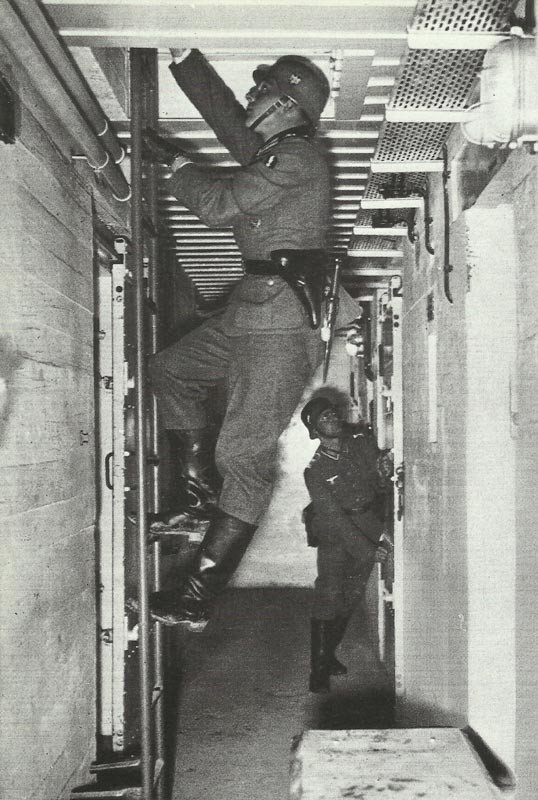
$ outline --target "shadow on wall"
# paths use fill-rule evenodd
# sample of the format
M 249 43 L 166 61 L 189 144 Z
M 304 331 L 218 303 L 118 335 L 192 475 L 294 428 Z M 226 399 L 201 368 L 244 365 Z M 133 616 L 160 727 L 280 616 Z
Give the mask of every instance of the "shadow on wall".
M 12 379 L 17 369 L 21 366 L 22 358 L 19 353 L 15 350 L 9 337 L 5 336 L 0 338 L 0 446 L 3 441 L 3 435 L 12 404 L 13 392 L 11 388 Z

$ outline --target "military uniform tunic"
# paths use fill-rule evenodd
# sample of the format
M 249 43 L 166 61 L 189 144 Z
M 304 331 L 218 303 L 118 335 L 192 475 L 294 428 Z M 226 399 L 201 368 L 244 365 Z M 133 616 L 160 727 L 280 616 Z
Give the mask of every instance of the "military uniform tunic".
M 377 467 L 379 452 L 372 436 L 346 432 L 343 437 L 341 450 L 337 455 L 320 445 L 304 474 L 314 511 L 312 526 L 318 544 L 317 563 L 318 573 L 315 584 L 313 616 L 318 619 L 332 619 L 338 616 L 348 616 L 362 597 L 365 587 L 374 564 L 376 551 L 383 528 L 383 517 L 385 482 L 379 475 Z
M 303 306 L 287 283 L 277 276 L 245 275 L 235 288 L 225 309 L 150 360 L 150 373 L 167 429 L 188 429 L 205 427 L 207 393 L 222 379 L 227 381 L 228 405 L 216 449 L 216 464 L 223 480 L 219 504 L 224 511 L 247 522 L 256 524 L 268 505 L 272 488 L 278 438 L 288 423 L 299 400 L 305 384 L 320 360 L 320 333 L 311 330 Z M 317 143 L 295 131 L 288 131 L 264 144 L 259 136 L 244 125 L 246 111 L 199 51 L 193 50 L 181 63 L 170 65 L 175 79 L 241 167 L 221 171 L 187 163 L 170 178 L 170 187 L 180 201 L 210 227 L 231 226 L 244 259 L 269 261 L 271 251 L 281 249 L 323 249 L 329 217 L 329 176 L 327 162 Z

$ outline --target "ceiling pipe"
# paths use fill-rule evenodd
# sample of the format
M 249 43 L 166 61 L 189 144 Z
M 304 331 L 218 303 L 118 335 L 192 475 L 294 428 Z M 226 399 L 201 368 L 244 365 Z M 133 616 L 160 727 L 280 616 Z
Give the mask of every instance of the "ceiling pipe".
M 126 202 L 130 197 L 130 188 L 119 166 L 125 155 L 125 151 L 109 127 L 109 123 L 87 85 L 48 22 L 41 9 L 34 0 L 0 0 L 2 23 L 3 41 L 15 60 L 30 73 L 32 82 L 50 107 L 68 128 L 74 139 L 79 143 L 81 152 L 72 154 L 73 159 L 86 160 L 92 169 L 101 175 L 108 184 L 117 200 Z

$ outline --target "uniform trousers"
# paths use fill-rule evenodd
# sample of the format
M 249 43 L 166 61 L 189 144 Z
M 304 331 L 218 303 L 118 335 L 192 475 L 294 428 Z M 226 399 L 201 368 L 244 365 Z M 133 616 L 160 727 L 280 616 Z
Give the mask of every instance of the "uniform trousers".
M 231 329 L 225 311 L 207 320 L 180 340 L 152 357 L 149 364 L 149 373 L 165 429 L 201 429 L 207 425 L 207 398 L 218 382 L 226 381 L 227 398 L 226 411 L 216 445 L 215 464 L 223 481 L 218 506 L 226 513 L 252 524 L 257 524 L 269 504 L 275 475 L 278 439 L 288 423 L 300 399 L 306 383 L 320 361 L 320 333 L 305 326 L 283 331 Z
M 354 547 L 347 548 L 344 542 L 334 536 L 320 540 L 317 550 L 317 577 L 315 581 L 312 616 L 316 619 L 326 620 L 349 616 L 360 602 L 364 594 L 367 583 L 375 562 L 375 551 L 373 547 L 371 555 L 358 554 Z

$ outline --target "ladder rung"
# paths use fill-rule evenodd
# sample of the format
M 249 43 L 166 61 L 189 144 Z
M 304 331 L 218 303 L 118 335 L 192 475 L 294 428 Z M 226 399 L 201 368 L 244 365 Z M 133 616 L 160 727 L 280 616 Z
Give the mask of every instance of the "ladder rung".
M 141 786 L 129 787 L 121 787 L 109 788 L 99 787 L 97 784 L 77 787 L 71 791 L 70 800 L 142 800 L 143 796 Z
M 95 762 L 90 765 L 89 772 L 92 774 L 97 774 L 120 771 L 128 769 L 133 769 L 140 768 L 141 764 L 141 760 L 140 757 L 135 757 L 129 758 L 120 761 L 106 762 Z

